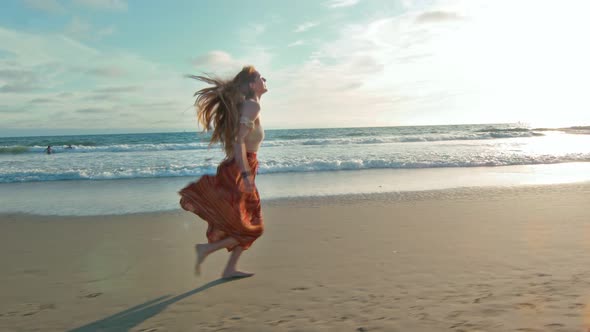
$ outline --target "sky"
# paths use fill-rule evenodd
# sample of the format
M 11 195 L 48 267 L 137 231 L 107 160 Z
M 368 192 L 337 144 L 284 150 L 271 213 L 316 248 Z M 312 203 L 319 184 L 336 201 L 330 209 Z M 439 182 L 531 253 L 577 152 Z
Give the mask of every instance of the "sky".
M 590 84 L 590 47 L 587 41 L 589 2 L 582 0 L 310 0 L 289 1 L 267 0 L 239 1 L 232 0 L 3 0 L 0 15 L 0 136 L 62 134 L 197 131 L 193 93 L 204 86 L 184 75 L 205 73 L 231 79 L 244 65 L 254 65 L 267 80 L 268 92 L 262 98 L 262 124 L 269 129 L 396 126 L 519 122 L 535 127 L 590 125 L 590 102 L 587 89 Z

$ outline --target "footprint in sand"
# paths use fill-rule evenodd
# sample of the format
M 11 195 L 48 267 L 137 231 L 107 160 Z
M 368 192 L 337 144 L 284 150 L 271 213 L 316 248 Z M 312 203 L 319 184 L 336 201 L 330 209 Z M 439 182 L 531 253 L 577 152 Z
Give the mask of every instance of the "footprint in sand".
M 464 313 L 464 311 L 454 311 L 450 313 L 447 316 L 448 319 L 453 319 L 458 317 Z
M 482 288 L 487 288 L 485 289 L 492 287 L 492 285 L 491 284 L 483 283 L 479 283 L 477 284 L 470 284 L 469 286 L 473 287 Z
M 494 295 L 491 293 L 489 293 L 481 297 L 477 298 L 472 302 L 474 303 L 479 303 L 483 300 L 492 296 Z
M 544 325 L 547 327 L 562 327 L 566 326 L 564 324 L 556 323 L 551 323 L 549 324 Z
M 493 316 L 499 316 L 507 311 L 500 309 L 486 308 L 488 309 L 485 309 L 481 310 L 481 313 L 488 317 Z
M 455 330 L 455 332 L 459 332 L 476 331 L 481 331 L 477 329 L 478 325 L 473 323 L 469 323 L 469 322 L 464 320 L 449 327 L 449 328 L 454 329 L 460 327 L 460 329 Z
M 410 317 L 411 316 L 419 320 L 429 320 L 430 315 L 427 313 L 423 312 L 419 312 L 417 313 L 410 313 Z
M 528 309 L 532 310 L 536 309 L 536 305 L 529 303 L 518 303 L 516 306 L 520 309 Z
M 34 309 L 31 311 L 25 313 L 21 316 L 31 316 L 40 312 L 44 310 L 53 309 L 57 308 L 56 307 L 56 305 L 52 303 L 48 304 L 40 304 L 37 310 Z
M 580 309 L 585 308 L 586 305 L 583 303 L 575 303 L 570 305 L 569 304 L 569 309 Z
M 21 309 L 20 308 L 15 311 L 11 311 L 0 314 L 0 316 L 4 316 L 8 317 L 20 315 L 23 316 L 31 316 L 36 314 L 44 310 L 56 309 L 57 306 L 53 303 L 41 304 L 28 303 L 20 305 Z
M 57 306 L 55 304 L 51 303 L 47 304 L 41 304 L 39 307 L 40 310 L 55 309 L 56 309 Z
M 279 325 L 283 323 L 288 322 L 287 320 L 280 320 L 272 322 L 271 321 L 270 325 L 275 326 Z
M 448 327 L 451 329 L 454 329 L 458 327 L 462 327 L 466 325 L 468 321 L 464 321 L 466 320 L 459 322 L 454 324 Z M 461 331 L 463 331 L 462 329 Z
M 291 288 L 291 290 L 298 291 L 303 291 L 308 289 L 310 288 L 304 287 L 293 287 L 295 288 Z
M 26 269 L 22 271 L 24 274 L 28 274 L 38 276 L 47 276 L 47 274 L 48 274 L 46 270 L 38 269 Z

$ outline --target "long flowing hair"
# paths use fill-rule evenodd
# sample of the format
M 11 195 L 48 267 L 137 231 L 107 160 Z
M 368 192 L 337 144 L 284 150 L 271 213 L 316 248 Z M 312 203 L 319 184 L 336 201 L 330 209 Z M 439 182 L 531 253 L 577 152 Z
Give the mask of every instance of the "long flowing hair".
M 249 83 L 253 83 L 259 74 L 253 66 L 246 66 L 231 80 L 226 80 L 211 76 L 199 76 L 189 75 L 188 77 L 202 81 L 211 85 L 195 92 L 196 99 L 194 104 L 197 110 L 197 117 L 198 121 L 203 127 L 204 132 L 213 131 L 209 146 L 215 143 L 221 143 L 227 158 L 233 157 L 233 147 L 239 128 L 239 109 L 242 103 L 247 99 L 254 97 L 254 92 L 251 88 Z

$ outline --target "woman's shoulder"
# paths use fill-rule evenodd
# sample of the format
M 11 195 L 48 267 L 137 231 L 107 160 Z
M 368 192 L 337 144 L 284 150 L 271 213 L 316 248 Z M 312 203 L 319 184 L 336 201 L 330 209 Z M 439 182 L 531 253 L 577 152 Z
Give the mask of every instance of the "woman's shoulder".
M 253 100 L 248 99 L 243 102 L 240 110 L 240 114 L 249 118 L 254 119 L 257 117 L 260 112 L 260 107 L 259 103 L 254 100 Z
M 260 104 L 255 100 L 250 99 L 246 99 L 242 104 L 242 108 L 246 108 L 251 109 L 260 110 Z

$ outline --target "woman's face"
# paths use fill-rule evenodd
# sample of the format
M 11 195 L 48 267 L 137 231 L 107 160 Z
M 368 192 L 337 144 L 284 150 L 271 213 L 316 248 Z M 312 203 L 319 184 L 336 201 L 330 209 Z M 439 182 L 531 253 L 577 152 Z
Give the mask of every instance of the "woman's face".
M 267 92 L 266 81 L 266 79 L 259 74 L 261 73 L 256 73 L 255 79 L 254 82 L 250 83 L 252 88 L 257 95 L 261 95 Z

